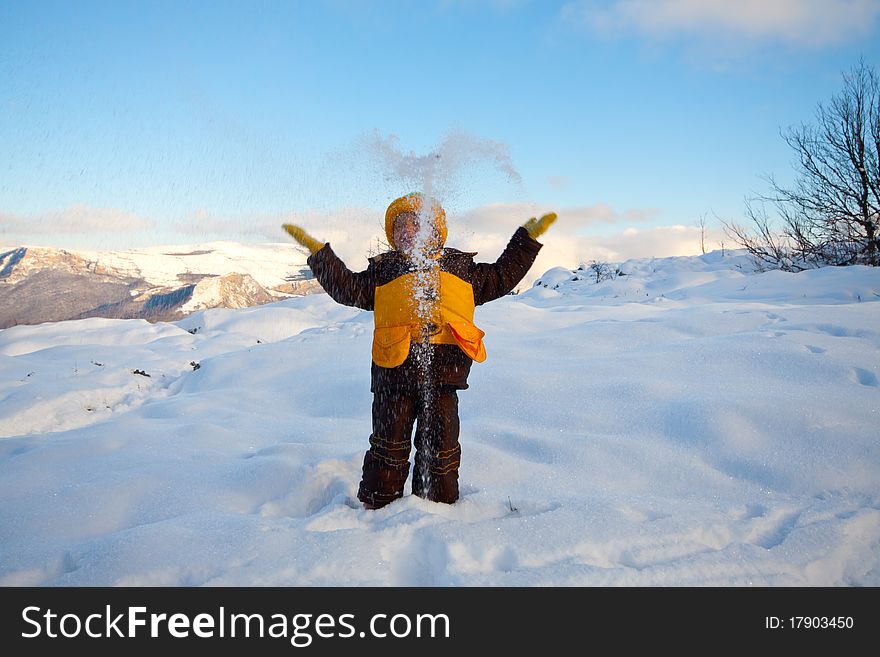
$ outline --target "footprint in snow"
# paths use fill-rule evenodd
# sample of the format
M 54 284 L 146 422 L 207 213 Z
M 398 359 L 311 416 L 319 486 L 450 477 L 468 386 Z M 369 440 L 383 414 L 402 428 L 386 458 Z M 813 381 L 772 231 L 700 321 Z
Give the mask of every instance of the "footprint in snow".
M 284 517 L 307 518 L 319 515 L 327 511 L 341 507 L 349 514 L 353 508 L 361 508 L 354 498 L 354 491 L 357 485 L 354 471 L 356 467 L 354 461 L 327 460 L 305 468 L 291 469 L 289 486 L 283 495 L 264 503 L 260 508 L 260 514 L 269 517 Z
M 853 367 L 851 373 L 851 379 L 855 382 L 865 386 L 875 387 L 879 386 L 877 377 L 873 372 L 859 367 Z

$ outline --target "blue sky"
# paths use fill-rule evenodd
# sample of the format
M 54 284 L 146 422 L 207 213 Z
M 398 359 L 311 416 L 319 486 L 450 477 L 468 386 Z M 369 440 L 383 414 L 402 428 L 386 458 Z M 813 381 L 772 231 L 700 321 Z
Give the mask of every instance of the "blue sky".
M 282 220 L 303 222 L 319 237 L 349 238 L 358 247 L 376 232 L 386 202 L 420 184 L 419 175 L 405 176 L 406 155 L 442 154 L 443 168 L 437 190 L 460 231 L 449 235 L 492 250 L 534 211 L 559 210 L 558 236 L 567 240 L 569 259 L 694 252 L 694 224 L 700 215 L 741 218 L 744 197 L 767 189 L 761 175 L 790 179 L 792 154 L 779 136 L 780 129 L 811 119 L 816 106 L 841 88 L 841 75 L 861 58 L 878 65 L 878 0 L 739 0 L 628 0 L 572 2 L 486 1 L 328 2 L 0 2 L 0 241 L 98 249 L 215 240 L 284 241 L 276 227 Z

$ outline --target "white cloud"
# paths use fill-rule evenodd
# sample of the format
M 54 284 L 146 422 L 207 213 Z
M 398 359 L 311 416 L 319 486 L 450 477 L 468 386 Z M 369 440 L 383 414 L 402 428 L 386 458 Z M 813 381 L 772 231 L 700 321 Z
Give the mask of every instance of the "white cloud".
M 635 257 L 658 257 L 699 254 L 700 250 L 700 231 L 698 227 L 677 225 L 658 227 L 645 225 L 658 214 L 656 210 L 635 208 L 617 210 L 603 203 L 569 208 L 553 208 L 524 203 L 497 203 L 476 208 L 461 214 L 448 216 L 448 246 L 478 253 L 477 261 L 492 262 L 500 255 L 515 230 L 529 218 L 551 210 L 558 211 L 559 219 L 540 240 L 544 245 L 534 265 L 520 287 L 527 287 L 547 270 L 556 266 L 575 268 L 578 264 L 594 260 L 616 263 Z M 291 239 L 281 228 L 281 223 L 294 223 L 302 226 L 317 239 L 329 242 L 350 268 L 356 271 L 366 267 L 368 257 L 384 249 L 384 209 L 351 207 L 330 211 L 308 211 L 224 218 L 214 217 L 205 209 L 196 210 L 173 226 L 178 233 L 198 240 L 213 239 L 259 238 L 271 242 L 287 242 Z M 68 209 L 37 216 L 23 216 L 0 213 L 0 233 L 41 234 L 66 233 L 90 234 L 147 230 L 155 227 L 154 222 L 120 210 L 92 208 L 80 205 Z M 585 231 L 610 226 L 620 228 L 612 234 L 586 235 Z M 715 249 L 723 237 L 710 233 L 707 237 L 707 249 Z
M 283 223 L 292 223 L 302 227 L 317 240 L 331 242 L 334 250 L 352 268 L 366 267 L 366 258 L 380 250 L 378 240 L 384 240 L 384 212 L 375 209 L 353 208 L 343 208 L 332 211 L 317 211 L 309 210 L 298 212 L 242 216 L 235 218 L 215 217 L 203 209 L 198 210 L 174 224 L 175 230 L 184 235 L 197 237 L 201 240 L 208 238 L 260 238 L 272 242 L 290 242 L 291 238 L 280 228 Z
M 587 259 L 605 260 L 611 262 L 620 262 L 630 258 L 661 257 L 684 255 L 694 255 L 700 253 L 700 228 L 681 225 L 671 225 L 644 229 L 629 227 L 620 233 L 604 237 L 584 240 L 589 243 L 585 251 L 588 255 Z
M 497 203 L 479 207 L 464 213 L 459 217 L 450 218 L 449 235 L 466 237 L 472 234 L 500 231 L 512 233 L 515 227 L 523 223 L 529 218 L 554 210 L 560 217 L 553 229 L 574 235 L 581 229 L 590 226 L 640 222 L 648 221 L 656 216 L 658 211 L 652 208 L 635 208 L 619 211 L 604 203 L 565 208 L 543 207 L 525 203 Z
M 716 38 L 776 41 L 798 46 L 819 47 L 845 42 L 871 34 L 880 11 L 880 0 L 616 0 L 612 3 L 581 0 L 566 5 L 561 12 L 564 18 L 584 23 L 595 31 L 606 34 L 634 33 L 659 38 L 694 36 L 709 43 Z
M 24 236 L 31 235 L 65 234 L 70 235 L 79 234 L 83 235 L 115 233 L 125 233 L 152 230 L 155 226 L 155 222 L 126 211 L 114 208 L 94 208 L 81 204 L 76 204 L 68 208 L 42 213 L 26 215 L 0 212 L 0 233 L 11 233 Z
M 257 220 L 243 218 L 237 221 L 232 219 L 216 217 L 204 208 L 200 208 L 174 223 L 172 228 L 183 235 L 199 237 L 220 237 L 229 238 L 233 236 L 240 237 L 262 235 L 266 227 L 267 218 L 263 217 Z
M 242 216 L 234 218 L 213 216 L 201 208 L 175 224 L 175 230 L 184 235 L 204 239 L 224 239 L 259 238 L 274 242 L 290 240 L 281 228 L 282 223 L 298 224 L 317 239 L 331 242 L 334 249 L 352 268 L 366 265 L 365 258 L 387 248 L 384 232 L 384 209 L 351 207 L 328 211 L 306 211 L 265 215 Z M 553 210 L 558 212 L 560 218 L 551 230 L 567 239 L 576 237 L 581 230 L 592 226 L 641 223 L 652 219 L 658 211 L 652 209 L 629 209 L 618 211 L 603 203 L 563 209 L 537 206 L 525 203 L 498 203 L 479 207 L 459 215 L 448 215 L 449 246 L 466 250 L 495 251 L 496 258 L 517 227 L 531 217 Z
M 646 226 L 657 214 L 657 210 L 636 208 L 617 210 L 603 203 L 571 208 L 553 208 L 524 203 L 497 203 L 476 208 L 464 213 L 447 217 L 449 234 L 447 245 L 461 250 L 478 252 L 477 261 L 492 262 L 499 256 L 516 229 L 530 217 L 552 210 L 558 211 L 559 219 L 540 240 L 545 244 L 535 264 L 521 286 L 527 286 L 553 266 L 575 267 L 580 263 L 595 260 L 617 263 L 633 257 L 657 257 L 700 254 L 700 228 L 676 225 L 661 227 Z M 316 239 L 330 242 L 336 252 L 352 270 L 358 271 L 366 267 L 368 257 L 384 249 L 384 209 L 346 208 L 333 211 L 309 211 L 218 220 L 200 209 L 177 224 L 177 231 L 203 239 L 207 236 L 262 238 L 272 242 L 285 242 L 291 240 L 280 227 L 282 223 L 294 223 L 303 227 Z M 620 231 L 599 236 L 583 234 L 588 229 L 604 228 L 617 225 Z M 709 234 L 707 248 L 717 248 Z
M 462 250 L 478 252 L 477 261 L 492 262 L 500 255 L 516 228 L 530 217 L 555 209 L 560 217 L 540 240 L 544 245 L 536 261 L 520 287 L 527 286 L 555 265 L 574 268 L 580 263 L 594 260 L 616 263 L 635 257 L 661 257 L 700 254 L 700 228 L 677 225 L 658 227 L 644 225 L 659 213 L 654 209 L 638 209 L 616 210 L 603 203 L 571 208 L 548 208 L 533 205 L 508 203 L 487 205 L 449 219 L 449 234 L 448 245 Z M 593 235 L 584 234 L 586 229 L 619 225 L 620 230 L 611 234 Z M 710 233 L 707 237 L 707 250 L 717 248 Z
M 566 208 L 537 206 L 529 203 L 492 203 L 449 218 L 449 245 L 464 250 L 489 249 L 498 256 L 515 229 L 531 217 L 537 217 L 554 210 L 560 217 L 550 230 L 568 240 L 576 239 L 590 228 L 611 226 L 623 224 L 643 223 L 654 218 L 658 211 L 653 208 L 629 208 L 625 210 L 617 210 L 604 203 Z M 466 246 L 475 243 L 476 247 Z M 466 244 L 460 247 L 457 243 Z

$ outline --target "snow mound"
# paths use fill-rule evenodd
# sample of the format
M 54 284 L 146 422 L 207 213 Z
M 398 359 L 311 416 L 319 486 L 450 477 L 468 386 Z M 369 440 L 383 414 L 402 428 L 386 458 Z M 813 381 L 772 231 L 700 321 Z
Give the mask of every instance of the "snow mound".
M 777 271 L 757 272 L 753 261 L 744 250 L 716 251 L 703 255 L 662 258 L 632 259 L 616 265 L 608 265 L 614 278 L 602 278 L 586 262 L 573 270 L 557 267 L 548 271 L 536 281 L 532 289 L 523 294 L 525 298 L 548 298 L 548 291 L 561 295 L 584 297 L 595 303 L 611 303 L 672 301 L 681 304 L 701 304 L 723 301 L 783 302 L 787 300 L 799 303 L 846 303 L 877 300 L 880 296 L 880 285 L 869 267 L 823 268 L 796 273 Z

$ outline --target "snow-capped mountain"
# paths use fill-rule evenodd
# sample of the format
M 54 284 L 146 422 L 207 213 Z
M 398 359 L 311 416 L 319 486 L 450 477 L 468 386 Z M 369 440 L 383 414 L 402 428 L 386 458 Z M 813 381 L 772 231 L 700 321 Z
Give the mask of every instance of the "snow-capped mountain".
M 305 254 L 290 244 L 244 244 L 232 242 L 215 242 L 206 244 L 156 247 L 134 250 L 98 252 L 24 246 L 0 250 L 0 327 L 89 317 L 177 319 L 192 311 L 218 307 L 243 308 L 320 290 L 305 263 Z

